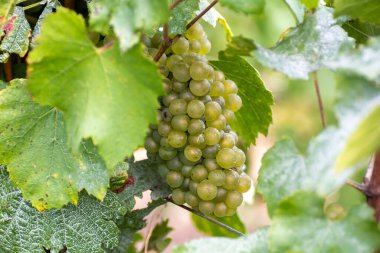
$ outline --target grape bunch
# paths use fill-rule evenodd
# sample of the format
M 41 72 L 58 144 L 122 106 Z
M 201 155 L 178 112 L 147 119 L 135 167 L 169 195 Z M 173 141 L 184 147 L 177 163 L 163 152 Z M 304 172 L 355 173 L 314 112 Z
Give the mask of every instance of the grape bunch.
M 196 22 L 177 42 L 173 44 L 170 51 L 163 55 L 159 61 L 160 72 L 165 76 L 164 80 L 166 95 L 160 99 L 161 106 L 159 116 L 158 125 L 151 125 L 151 130 L 145 141 L 145 147 L 149 158 L 158 161 L 160 174 L 172 189 L 172 200 L 177 204 L 186 204 L 206 215 L 212 214 L 218 217 L 230 216 L 234 214 L 243 201 L 242 193 L 247 192 L 251 186 L 251 178 L 244 172 L 246 156 L 244 152 L 237 147 L 238 135 L 231 128 L 229 124 L 234 120 L 234 114 L 242 105 L 242 99 L 237 95 L 238 89 L 235 83 L 231 80 L 226 79 L 222 72 L 214 70 L 207 62 L 205 55 L 210 51 L 211 45 L 201 25 Z M 147 53 L 153 57 L 157 52 L 157 48 L 149 48 Z M 152 41 L 148 41 L 148 45 L 153 45 Z

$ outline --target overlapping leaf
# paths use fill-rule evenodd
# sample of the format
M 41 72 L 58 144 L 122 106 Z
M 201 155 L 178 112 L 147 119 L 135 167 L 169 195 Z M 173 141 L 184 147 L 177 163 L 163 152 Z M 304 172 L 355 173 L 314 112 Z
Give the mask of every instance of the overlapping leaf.
M 4 34 L 4 30 L 3 32 L 4 26 L 13 12 L 16 2 L 16 0 L 0 0 L 0 36 L 3 36 Z
M 195 16 L 195 12 L 200 9 L 200 0 L 187 0 L 189 1 L 184 1 L 177 5 L 171 12 L 171 16 L 169 22 L 168 21 L 169 33 L 170 35 L 183 34 L 186 32 L 186 26 L 189 21 Z
M 96 48 L 86 34 L 85 22 L 82 17 L 69 10 L 61 8 L 55 13 L 47 16 L 42 27 L 42 32 L 37 41 L 37 45 L 29 57 L 29 89 L 38 102 L 54 106 L 63 111 L 68 134 L 69 147 L 75 152 L 78 148 L 82 138 L 91 138 L 97 147 L 100 154 L 104 159 L 108 168 L 112 168 L 130 154 L 137 146 L 142 144 L 150 122 L 156 122 L 157 96 L 163 93 L 163 89 L 160 76 L 155 65 L 146 58 L 141 47 L 137 45 L 124 53 L 119 52 L 118 44 L 108 48 Z M 60 32 L 61 27 L 66 27 L 65 33 Z
M 220 4 L 229 8 L 237 12 L 241 12 L 247 14 L 258 14 L 262 13 L 265 5 L 265 1 L 263 0 L 220 0 Z
M 265 87 L 257 71 L 244 59 L 238 56 L 227 56 L 223 51 L 219 55 L 219 60 L 210 62 L 214 67 L 222 71 L 228 79 L 234 80 L 239 88 L 239 96 L 242 98 L 243 104 L 242 108 L 235 114 L 236 118 L 232 125 L 233 129 L 249 143 L 254 143 L 259 133 L 267 134 L 268 128 L 272 121 L 272 116 L 271 107 L 273 104 L 273 98 L 270 92 Z
M 365 22 L 369 22 L 375 24 L 380 25 L 380 15 L 379 17 L 380 2 L 377 0 L 335 0 L 334 5 L 336 9 L 336 15 L 347 15 L 352 17 L 357 18 Z
M 35 26 L 34 27 L 32 34 L 32 46 L 34 46 L 36 37 L 41 33 L 41 28 L 42 24 L 45 19 L 46 16 L 51 13 L 56 9 L 56 7 L 60 5 L 60 3 L 56 0 L 51 0 L 46 3 L 46 5 L 43 11 L 39 17 L 37 22 Z

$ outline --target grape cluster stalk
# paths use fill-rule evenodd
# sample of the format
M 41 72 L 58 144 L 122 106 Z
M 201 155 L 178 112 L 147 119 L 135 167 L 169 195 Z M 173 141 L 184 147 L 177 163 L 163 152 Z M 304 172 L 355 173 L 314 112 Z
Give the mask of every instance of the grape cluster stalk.
M 238 94 L 237 85 L 231 80 L 226 79 L 223 73 L 212 68 L 209 64 L 205 55 L 211 50 L 211 45 L 200 23 L 196 23 L 187 30 L 185 37 L 179 38 L 166 53 L 162 55 L 158 63 L 160 71 L 165 77 L 164 82 L 166 95 L 160 98 L 161 107 L 159 111 L 158 125 L 150 125 L 151 130 L 147 137 L 145 142 L 148 158 L 158 162 L 160 174 L 172 189 L 172 200 L 179 205 L 186 204 L 204 214 L 218 217 L 231 216 L 242 203 L 243 199 L 242 193 L 247 192 L 251 186 L 251 178 L 244 172 L 246 157 L 244 151 L 237 147 L 239 136 L 230 128 L 230 123 L 234 120 L 235 112 L 239 110 L 242 105 L 242 101 Z M 157 52 L 158 43 L 154 38 L 144 38 L 144 42 L 147 46 L 147 53 L 152 59 Z

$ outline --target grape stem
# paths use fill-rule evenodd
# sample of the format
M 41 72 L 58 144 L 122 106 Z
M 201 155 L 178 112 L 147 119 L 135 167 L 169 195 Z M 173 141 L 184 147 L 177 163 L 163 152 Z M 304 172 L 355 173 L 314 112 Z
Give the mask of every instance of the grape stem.
M 188 207 L 184 205 L 179 205 L 175 203 L 174 202 L 171 198 L 167 197 L 166 200 L 167 201 L 188 211 L 194 214 L 211 222 L 233 233 L 239 236 L 244 236 L 244 234 L 237 230 L 233 228 L 232 228 L 225 224 L 209 217 L 198 211 Z
M 170 39 L 167 32 L 168 28 L 166 23 L 164 26 L 163 42 L 160 48 L 154 58 L 154 62 L 158 62 L 167 49 L 178 40 L 181 36 L 182 35 L 177 34 L 174 38 Z M 193 25 L 201 18 L 214 6 L 219 2 L 219 0 L 215 0 L 209 4 L 206 8 L 195 17 L 186 25 L 186 29 L 188 29 Z M 181 1 L 177 1 L 171 5 L 177 4 L 173 7 L 173 8 L 178 5 Z M 166 25 L 166 33 L 165 31 L 165 27 Z M 178 3 L 176 4 L 176 2 L 180 2 Z
M 321 95 L 320 92 L 318 79 L 317 74 L 316 72 L 313 72 L 312 75 L 314 81 L 314 85 L 318 101 L 319 109 L 322 122 L 323 129 L 327 127 L 326 118 L 324 110 L 324 108 Z

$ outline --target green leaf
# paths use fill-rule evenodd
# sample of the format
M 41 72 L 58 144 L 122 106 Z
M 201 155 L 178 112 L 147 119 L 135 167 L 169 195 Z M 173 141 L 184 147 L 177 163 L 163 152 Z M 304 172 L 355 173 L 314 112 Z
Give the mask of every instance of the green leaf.
M 0 164 L 6 164 L 14 185 L 20 188 L 25 199 L 30 200 L 35 207 L 40 210 L 55 208 L 60 208 L 68 202 L 77 203 L 78 196 L 77 192 L 84 188 L 89 193 L 100 199 L 104 198 L 108 185 L 108 172 L 102 159 L 97 154 L 95 149 L 90 141 L 82 142 L 77 157 L 73 157 L 69 151 L 66 144 L 67 138 L 61 113 L 51 107 L 39 105 L 33 102 L 25 86 L 25 80 L 12 80 L 11 85 L 0 92 Z
M 150 62 L 144 55 L 141 47 L 137 46 L 122 54 L 116 45 L 109 48 L 96 48 L 88 38 L 83 18 L 72 11 L 60 7 L 56 13 L 47 16 L 44 22 L 41 35 L 37 39 L 37 45 L 29 56 L 29 79 L 28 88 L 38 102 L 54 106 L 63 111 L 68 134 L 68 144 L 75 153 L 78 148 L 82 138 L 91 138 L 98 149 L 99 153 L 104 159 L 108 168 L 112 168 L 119 162 L 132 153 L 134 149 L 143 143 L 149 124 L 156 121 L 156 109 L 158 105 L 157 97 L 163 93 L 161 77 L 154 63 Z M 64 34 L 60 32 L 61 27 L 67 27 Z
M 352 17 L 357 18 L 362 21 L 380 25 L 380 18 L 379 14 L 380 2 L 377 0 L 334 0 L 335 11 L 335 15 L 347 15 Z
M 292 12 L 297 22 L 297 24 L 302 23 L 303 20 L 305 15 L 306 9 L 304 5 L 302 4 L 300 0 L 284 0 L 286 4 L 287 4 L 289 8 Z
M 236 239 L 220 238 L 212 237 L 214 238 L 205 238 L 192 241 L 183 245 L 177 246 L 172 253 L 229 253 L 233 252 L 240 253 L 268 253 L 267 238 L 267 229 L 264 228 L 256 231 L 255 233 L 242 237 Z
M 373 217 L 373 212 L 365 203 L 350 210 L 348 214 L 340 220 L 329 220 L 324 213 L 324 200 L 318 197 L 315 193 L 299 192 L 281 203 L 274 216 L 268 234 L 269 248 L 270 252 L 289 252 L 316 253 L 323 252 L 346 253 L 369 252 L 374 252 L 380 244 L 378 239 L 380 235 L 379 231 Z
M 198 230 L 208 235 L 213 236 L 231 237 L 231 238 L 239 236 L 227 230 L 203 218 L 193 214 L 192 213 L 191 218 L 192 220 Z M 227 217 L 220 218 L 216 217 L 211 217 L 214 219 L 220 222 L 233 228 L 242 233 L 246 233 L 246 229 L 245 226 L 237 214 L 235 214 L 235 215 Z
M 1 42 L 0 47 L 2 54 L 8 56 L 1 57 L 3 62 L 7 60 L 10 54 L 14 53 L 20 55 L 22 58 L 28 50 L 29 42 L 29 38 L 31 30 L 28 21 L 27 21 L 22 7 L 15 7 L 14 11 L 8 21 L 3 28 L 5 32 L 5 35 Z
M 148 251 L 151 250 L 155 252 L 163 252 L 171 242 L 171 238 L 168 237 L 168 234 L 173 230 L 168 224 L 169 220 L 167 219 L 166 219 L 156 225 L 153 230 L 151 234 L 151 236 L 148 243 Z
M 41 32 L 41 28 L 42 24 L 44 21 L 46 16 L 51 13 L 56 9 L 56 7 L 60 5 L 60 4 L 57 0 L 53 0 L 47 2 L 45 7 L 43 11 L 39 17 L 35 26 L 32 33 L 32 37 L 31 42 L 32 46 L 35 46 L 35 40 L 37 37 Z
M 188 0 L 182 2 L 175 7 L 171 12 L 171 16 L 168 24 L 169 30 L 169 35 L 184 34 L 186 31 L 186 26 L 189 21 L 195 16 L 195 11 L 199 10 L 200 6 L 199 4 L 200 0 Z
M 88 3 L 88 6 L 90 10 L 90 27 L 95 31 L 105 34 L 109 33 L 109 26 L 111 25 L 120 42 L 120 46 L 123 51 L 129 49 L 139 41 L 139 32 L 149 32 L 153 29 L 166 22 L 169 18 L 169 13 L 168 0 L 94 0 Z
M 16 4 L 16 0 L 0 0 L 0 37 L 4 35 L 4 26 L 7 22 L 10 16 L 13 11 Z
M 311 11 L 315 10 L 318 6 L 319 2 L 319 0 L 301 0 L 301 1 L 304 5 L 305 7 Z
M 298 26 L 289 32 L 275 47 L 268 49 L 258 46 L 258 50 L 254 53 L 257 60 L 267 67 L 272 68 L 283 73 L 292 78 L 296 78 L 307 79 L 309 73 L 325 67 L 326 63 L 333 59 L 337 52 L 343 45 L 347 47 L 353 47 L 353 40 L 348 37 L 346 32 L 338 25 L 336 25 L 330 8 L 320 7 L 314 14 L 309 16 Z
M 126 211 L 124 204 L 112 193 L 108 193 L 103 202 L 99 202 L 94 198 L 82 193 L 77 206 L 70 204 L 60 210 L 53 209 L 42 213 L 39 212 L 23 199 L 19 190 L 15 189 L 9 179 L 5 169 L 0 169 L 0 231 L 1 235 L 0 240 L 0 251 L 4 253 L 31 252 L 42 253 L 46 252 L 43 248 L 56 252 L 66 247 L 68 252 L 85 253 L 99 253 L 104 252 L 103 248 L 111 248 L 117 246 L 119 230 L 115 223 Z
M 380 63 L 378 55 L 380 54 L 380 37 L 369 40 L 368 46 L 362 46 L 355 50 L 343 50 L 331 61 L 326 65 L 331 69 L 341 71 L 350 74 L 354 73 L 364 77 L 370 80 L 375 82 L 380 83 Z
M 256 49 L 256 46 L 254 42 L 250 39 L 244 37 L 240 35 L 241 36 L 234 36 L 227 46 L 226 50 L 224 51 L 226 55 L 236 55 L 247 56 L 251 56 L 251 52 Z
M 239 89 L 239 96 L 242 98 L 243 104 L 242 108 L 235 114 L 236 118 L 231 127 L 248 143 L 254 143 L 259 133 L 267 134 L 269 125 L 272 123 L 272 116 L 271 107 L 273 104 L 273 98 L 270 92 L 265 87 L 257 71 L 244 59 L 238 56 L 227 56 L 224 52 L 220 52 L 218 61 L 210 61 L 210 64 L 224 73 L 227 78 L 233 80 L 237 85 Z
M 380 26 L 376 26 L 369 23 L 361 22 L 360 21 L 356 19 L 357 20 L 350 20 L 342 24 L 342 26 L 347 32 L 349 36 L 350 37 L 355 39 L 356 44 L 366 44 L 367 42 L 371 37 L 380 36 Z
M 237 12 L 241 12 L 245 14 L 260 14 L 263 12 L 265 5 L 265 0 L 220 0 L 220 4 L 223 6 L 227 7 Z

